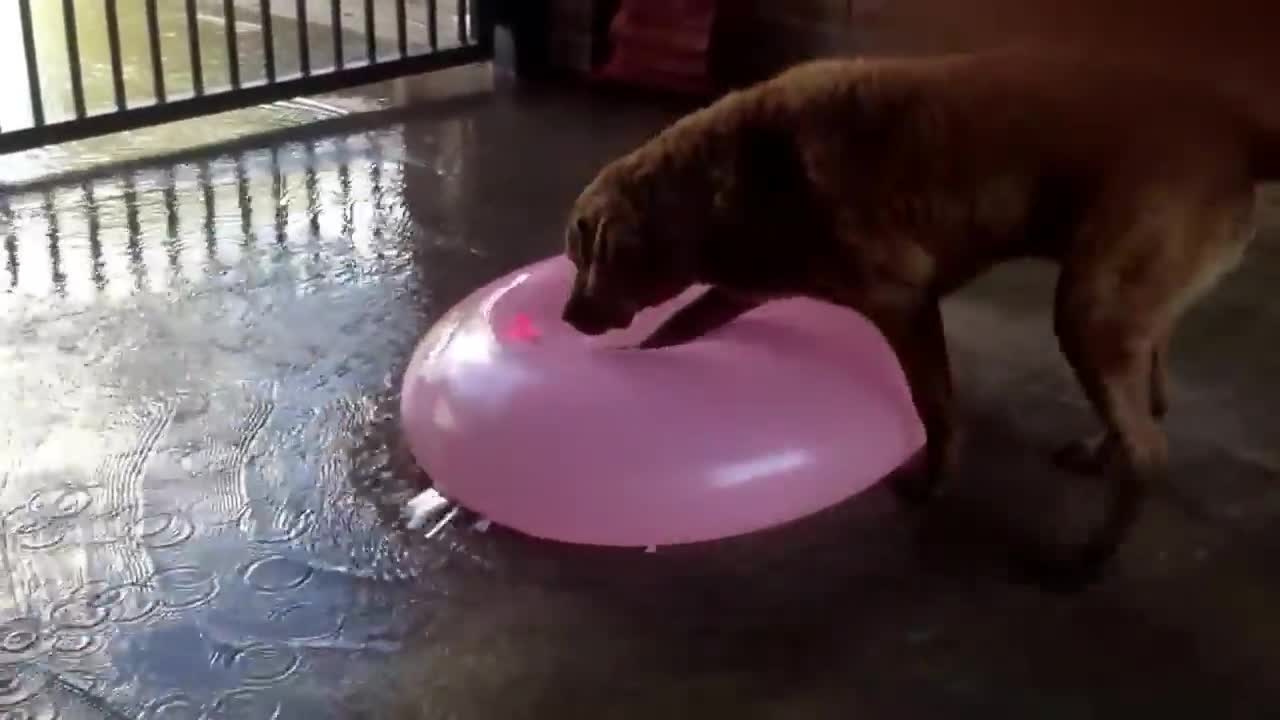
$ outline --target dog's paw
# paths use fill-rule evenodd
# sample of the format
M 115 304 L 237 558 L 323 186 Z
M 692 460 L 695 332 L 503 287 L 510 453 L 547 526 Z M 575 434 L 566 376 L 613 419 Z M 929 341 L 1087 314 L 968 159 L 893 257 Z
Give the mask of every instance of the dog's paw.
M 937 495 L 940 483 L 937 478 L 932 477 L 922 469 L 899 473 L 889 479 L 889 484 L 897 500 L 912 506 L 924 505 Z
M 936 498 L 956 475 L 959 467 L 959 435 L 952 432 L 949 441 L 937 446 L 928 445 L 896 470 L 888 479 L 889 484 L 896 497 L 902 502 L 912 505 L 921 505 Z

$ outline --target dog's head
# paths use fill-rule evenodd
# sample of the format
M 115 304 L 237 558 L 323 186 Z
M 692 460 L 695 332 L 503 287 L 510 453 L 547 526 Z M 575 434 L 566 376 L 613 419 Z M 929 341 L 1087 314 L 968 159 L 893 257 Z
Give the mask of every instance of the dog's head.
M 575 204 L 567 225 L 565 253 L 577 269 L 574 285 L 563 312 L 563 320 L 584 334 L 595 335 L 627 327 L 639 311 L 671 299 L 689 287 L 695 279 L 688 248 L 672 233 L 663 231 L 653 216 L 659 214 L 656 208 L 640 208 L 634 198 L 607 183 L 598 181 L 588 188 Z

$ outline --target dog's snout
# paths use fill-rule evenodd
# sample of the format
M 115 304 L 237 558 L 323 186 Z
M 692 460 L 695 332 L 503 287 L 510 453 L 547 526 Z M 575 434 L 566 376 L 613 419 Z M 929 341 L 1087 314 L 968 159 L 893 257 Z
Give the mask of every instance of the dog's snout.
M 570 298 L 564 309 L 562 316 L 563 321 L 578 331 L 588 335 L 598 335 L 606 332 L 609 328 L 602 315 L 591 310 L 591 304 L 583 301 L 579 298 Z
M 562 314 L 563 321 L 581 333 L 588 335 L 599 335 L 611 330 L 623 328 L 630 324 L 630 317 L 624 317 L 624 313 L 618 312 L 611 312 L 600 303 L 586 299 L 576 294 L 567 301 Z

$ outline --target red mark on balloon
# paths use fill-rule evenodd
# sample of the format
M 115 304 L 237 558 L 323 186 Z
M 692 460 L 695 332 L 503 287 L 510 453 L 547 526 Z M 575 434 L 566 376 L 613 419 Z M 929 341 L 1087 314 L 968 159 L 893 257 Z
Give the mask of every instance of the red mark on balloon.
M 536 341 L 542 334 L 529 316 L 524 314 L 517 314 L 513 319 L 505 334 L 509 340 L 524 342 L 529 342 Z

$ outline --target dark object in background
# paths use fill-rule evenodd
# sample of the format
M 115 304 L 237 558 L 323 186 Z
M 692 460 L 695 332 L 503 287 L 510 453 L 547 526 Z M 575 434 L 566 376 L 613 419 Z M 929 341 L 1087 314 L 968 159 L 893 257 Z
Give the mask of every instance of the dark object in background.
M 617 11 L 621 0 L 488 0 L 492 3 L 495 20 L 495 62 L 501 70 L 524 79 L 545 79 L 551 75 L 569 75 L 575 77 L 590 77 L 608 58 L 608 38 L 610 21 Z
M 494 65 L 501 71 L 526 79 L 538 79 L 546 75 L 550 68 L 548 45 L 550 30 L 550 0 L 487 0 L 494 22 Z
M 720 9 L 718 0 L 624 0 L 610 25 L 611 54 L 607 64 L 596 73 L 596 78 L 644 88 L 695 95 L 709 95 L 715 90 L 712 69 L 712 40 Z
M 551 0 L 550 7 L 549 49 L 550 63 L 557 69 L 578 77 L 589 77 L 609 58 L 609 25 L 620 4 L 620 0 Z

